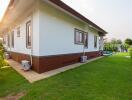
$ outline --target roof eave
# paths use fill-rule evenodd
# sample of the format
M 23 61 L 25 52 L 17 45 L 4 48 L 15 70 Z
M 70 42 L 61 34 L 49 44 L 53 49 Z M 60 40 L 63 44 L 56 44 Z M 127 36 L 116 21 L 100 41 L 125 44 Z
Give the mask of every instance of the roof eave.
M 60 0 L 49 0 L 50 2 L 54 4 L 67 11 L 73 15 L 76 16 L 80 19 L 86 22 L 97 29 L 104 34 L 107 34 L 107 32 L 94 23 L 79 13 L 70 7 L 66 4 Z

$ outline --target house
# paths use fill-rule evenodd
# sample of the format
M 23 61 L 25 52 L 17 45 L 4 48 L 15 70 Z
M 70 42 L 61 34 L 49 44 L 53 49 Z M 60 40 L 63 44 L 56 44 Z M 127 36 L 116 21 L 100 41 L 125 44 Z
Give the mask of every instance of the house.
M 27 60 L 31 62 L 32 68 L 34 70 L 39 73 L 41 73 L 69 65 L 80 61 L 80 57 L 84 54 L 85 51 L 85 57 L 86 55 L 89 59 L 100 56 L 100 52 L 103 48 L 103 36 L 108 33 L 107 32 L 73 9 L 60 0 L 11 0 L 8 8 L 0 25 L 0 33 L 4 34 L 3 39 L 4 37 L 4 45 L 7 50 L 10 54 L 12 59 L 18 62 L 20 62 L 23 60 Z

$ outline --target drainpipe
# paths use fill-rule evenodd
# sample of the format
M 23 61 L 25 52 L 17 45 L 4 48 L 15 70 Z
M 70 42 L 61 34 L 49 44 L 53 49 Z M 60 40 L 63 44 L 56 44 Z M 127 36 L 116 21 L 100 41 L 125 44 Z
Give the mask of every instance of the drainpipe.
M 85 56 L 85 42 L 84 40 L 83 51 L 83 56 Z
M 81 60 L 83 63 L 86 61 L 85 55 L 85 51 L 86 39 L 84 37 L 83 46 L 83 54 Z
M 31 67 L 33 63 L 33 47 L 32 43 L 31 44 L 31 48 L 30 57 Z M 32 42 L 33 42 L 32 39 L 32 34 L 31 36 L 31 42 Z
M 31 67 L 33 63 L 33 17 L 32 15 L 31 22 L 31 48 L 30 57 Z
M 31 22 L 31 48 L 30 57 L 31 67 L 33 64 L 33 15 L 32 13 Z M 35 3 L 36 4 L 38 4 L 38 1 L 36 0 Z M 33 10 L 34 12 L 34 7 Z

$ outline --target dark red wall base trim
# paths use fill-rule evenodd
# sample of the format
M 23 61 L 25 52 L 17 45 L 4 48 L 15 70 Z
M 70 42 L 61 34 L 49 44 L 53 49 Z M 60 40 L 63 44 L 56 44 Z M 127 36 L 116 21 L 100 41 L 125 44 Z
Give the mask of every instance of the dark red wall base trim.
M 47 72 L 48 71 L 59 68 L 72 64 L 76 63 L 80 61 L 80 57 L 84 54 L 80 53 L 77 53 L 73 54 L 68 54 L 58 55 L 48 56 L 44 56 L 36 57 L 38 56 L 33 56 L 33 62 L 32 69 L 39 73 Z M 30 56 L 26 54 L 18 53 L 14 52 L 10 52 L 11 56 L 12 59 L 16 61 L 21 63 L 22 60 L 29 60 L 30 62 Z M 84 55 L 88 56 L 88 60 L 89 59 L 93 58 L 98 57 L 100 56 L 100 52 L 98 51 L 94 51 L 96 52 L 88 52 Z

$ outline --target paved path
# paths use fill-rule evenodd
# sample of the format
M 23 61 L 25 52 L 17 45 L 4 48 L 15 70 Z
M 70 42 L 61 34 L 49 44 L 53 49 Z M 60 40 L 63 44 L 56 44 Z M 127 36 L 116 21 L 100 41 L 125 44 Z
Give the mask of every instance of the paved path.
M 21 69 L 22 67 L 22 65 L 21 64 L 16 62 L 17 61 L 9 60 L 7 61 L 13 69 L 14 69 L 25 78 L 31 83 L 44 79 L 55 75 L 68 70 L 71 69 L 78 67 L 81 65 L 94 61 L 103 57 L 99 57 L 97 58 L 96 58 L 89 60 L 85 63 L 78 63 L 67 66 L 60 68 L 50 71 L 42 73 L 43 74 L 38 74 L 38 73 L 32 70 L 27 72 L 26 72 Z

